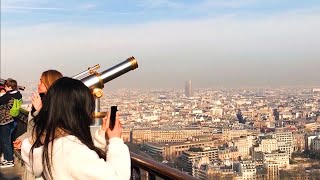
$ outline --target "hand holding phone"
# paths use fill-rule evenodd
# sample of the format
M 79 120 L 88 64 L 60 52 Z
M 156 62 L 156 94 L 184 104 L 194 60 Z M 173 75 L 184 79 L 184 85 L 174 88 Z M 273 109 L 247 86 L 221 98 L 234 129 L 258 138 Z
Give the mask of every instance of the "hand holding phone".
M 116 118 L 117 106 L 111 106 L 111 111 L 110 118 L 109 127 L 112 131 L 114 129 Z

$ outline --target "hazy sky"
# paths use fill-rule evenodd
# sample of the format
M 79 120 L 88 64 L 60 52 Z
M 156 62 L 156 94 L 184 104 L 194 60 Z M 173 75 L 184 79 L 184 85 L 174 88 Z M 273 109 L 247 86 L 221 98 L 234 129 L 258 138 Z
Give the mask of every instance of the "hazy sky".
M 37 82 L 42 71 L 49 69 L 57 69 L 67 76 L 72 76 L 96 64 L 101 64 L 100 72 L 132 56 L 138 58 L 139 68 L 111 82 L 108 86 L 116 88 L 124 87 L 147 88 L 183 88 L 185 80 L 192 79 L 194 87 L 217 87 L 270 86 L 320 86 L 320 0 L 313 0 L 175 0 L 108 0 L 104 1 L 98 0 L 93 1 L 77 0 L 60 1 L 52 0 L 1 0 L 1 78 L 14 78 L 23 84 L 29 85 Z

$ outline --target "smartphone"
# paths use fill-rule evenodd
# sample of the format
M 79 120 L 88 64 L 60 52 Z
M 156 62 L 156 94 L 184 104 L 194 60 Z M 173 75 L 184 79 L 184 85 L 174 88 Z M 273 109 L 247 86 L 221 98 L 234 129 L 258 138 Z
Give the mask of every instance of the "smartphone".
M 110 119 L 109 127 L 112 131 L 114 129 L 116 118 L 117 106 L 111 106 L 111 110 Z

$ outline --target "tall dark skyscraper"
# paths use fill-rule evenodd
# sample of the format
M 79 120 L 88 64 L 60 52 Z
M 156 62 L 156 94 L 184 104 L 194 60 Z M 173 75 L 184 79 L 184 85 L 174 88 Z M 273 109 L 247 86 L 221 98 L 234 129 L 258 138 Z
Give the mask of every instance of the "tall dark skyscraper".
M 278 109 L 273 109 L 273 115 L 276 121 L 279 120 L 279 114 Z
M 236 115 L 239 121 L 239 123 L 245 124 L 246 121 L 245 120 L 242 115 L 242 113 L 240 109 L 239 110 L 238 108 L 237 113 Z
M 187 97 L 191 97 L 192 95 L 192 82 L 193 81 L 189 80 L 185 82 L 185 96 Z

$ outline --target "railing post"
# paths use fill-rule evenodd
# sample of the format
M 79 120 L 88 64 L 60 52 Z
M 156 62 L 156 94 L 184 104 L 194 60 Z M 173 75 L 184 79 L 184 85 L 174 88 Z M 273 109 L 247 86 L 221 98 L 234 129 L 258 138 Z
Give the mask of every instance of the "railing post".
M 156 176 L 153 174 L 149 172 L 148 171 L 148 176 L 149 178 L 147 179 L 152 180 L 156 180 Z
M 97 97 L 95 99 L 95 112 L 100 112 L 100 99 L 101 98 Z M 100 118 L 96 118 L 92 125 L 95 126 L 101 126 L 102 124 L 102 119 Z
M 133 167 L 131 164 L 131 175 L 130 179 L 133 180 L 141 180 L 141 170 L 137 167 Z

